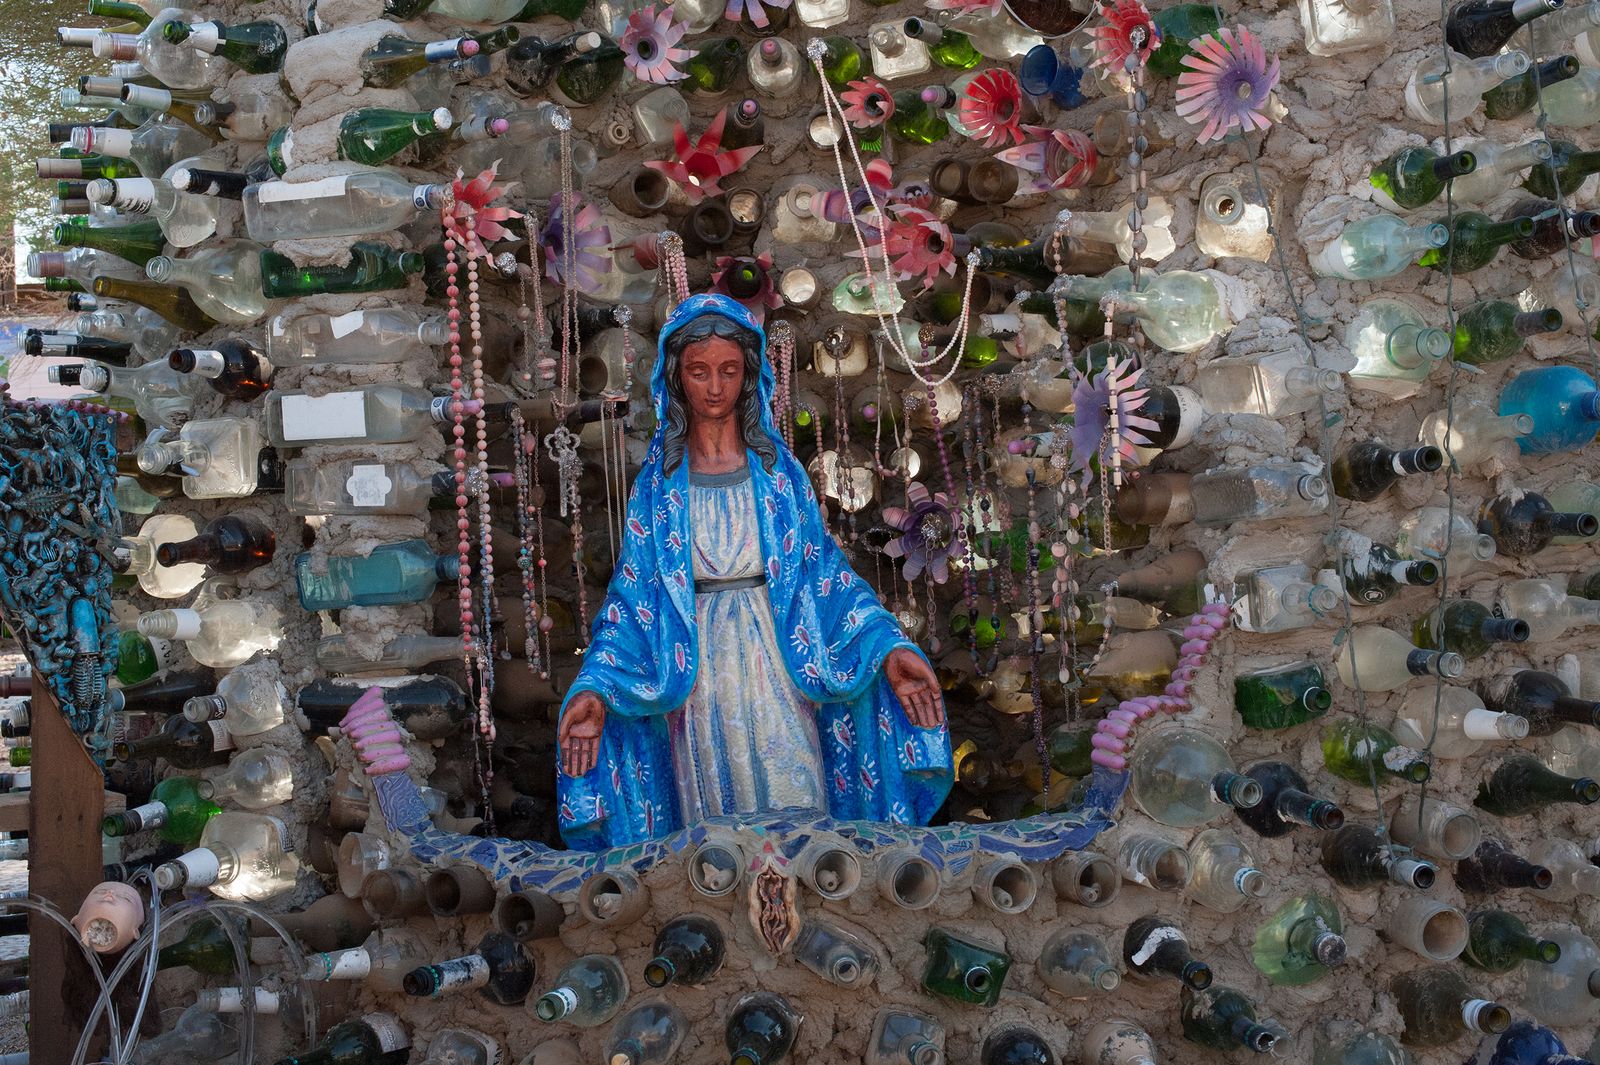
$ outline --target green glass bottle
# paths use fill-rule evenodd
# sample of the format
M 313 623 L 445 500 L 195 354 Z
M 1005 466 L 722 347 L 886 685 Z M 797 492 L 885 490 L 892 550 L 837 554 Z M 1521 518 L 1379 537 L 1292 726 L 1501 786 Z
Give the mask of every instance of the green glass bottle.
M 928 48 L 931 58 L 940 65 L 948 69 L 964 71 L 973 69 L 983 62 L 983 56 L 974 45 L 969 35 L 940 25 L 932 20 L 914 17 L 906 19 L 903 28 L 906 36 L 922 41 Z
M 396 34 L 386 34 L 362 54 L 360 62 L 364 84 L 374 87 L 390 88 L 398 86 L 435 63 L 446 63 L 482 52 L 482 47 L 477 38 L 466 36 L 436 41 L 418 41 Z M 519 34 L 513 27 L 509 27 L 484 37 L 510 36 L 514 41 Z
M 1215 5 L 1200 3 L 1184 3 L 1165 8 L 1155 13 L 1153 19 L 1161 34 L 1161 43 L 1151 55 L 1146 65 L 1148 74 L 1160 78 L 1175 78 L 1184 70 L 1180 62 L 1184 56 L 1194 54 L 1189 42 L 1216 32 L 1221 26 L 1221 14 Z
M 1093 768 L 1091 756 L 1094 749 L 1091 742 L 1094 732 L 1092 728 L 1071 726 L 1064 723 L 1052 730 L 1046 738 L 1047 756 L 1053 771 L 1069 777 L 1083 777 L 1089 775 Z
M 1530 933 L 1522 920 L 1498 908 L 1474 911 L 1468 918 L 1468 943 L 1461 957 L 1468 966 L 1494 973 L 1509 972 L 1523 962 L 1530 960 L 1552 965 L 1561 958 L 1560 944 L 1549 940 L 1542 940 Z
M 1048 255 L 1048 242 L 1037 241 L 1018 247 L 998 247 L 991 245 L 981 245 L 977 247 L 980 269 L 988 273 L 1033 285 L 1042 290 L 1048 288 L 1058 277 Z
M 55 224 L 52 235 L 55 244 L 65 247 L 91 247 L 119 257 L 141 267 L 150 259 L 161 254 L 166 244 L 158 220 L 146 218 L 123 225 L 111 226 L 76 225 L 64 222 Z
M 171 647 L 165 640 L 153 640 L 134 630 L 130 629 L 118 633 L 118 659 L 117 680 L 125 687 L 147 680 L 168 667 L 170 663 Z
M 294 147 L 294 136 L 286 125 L 282 128 L 274 130 L 267 138 L 267 166 L 271 167 L 273 173 L 281 177 L 295 164 L 289 153 Z
M 221 810 L 220 806 L 200 794 L 200 779 L 187 776 L 172 776 L 161 780 L 151 792 L 149 801 L 131 809 L 108 815 L 103 819 L 102 830 L 106 836 L 120 837 L 155 829 L 163 840 L 178 844 L 191 845 L 198 841 L 207 821 Z
M 1043 316 L 1059 329 L 1075 338 L 1083 339 L 1103 337 L 1106 319 L 1097 301 L 1071 299 L 1064 300 L 1068 319 L 1065 323 L 1061 322 L 1054 295 L 1040 292 L 1032 292 L 1018 304 L 1022 311 Z
M 1472 599 L 1455 598 L 1446 600 L 1418 618 L 1413 627 L 1413 641 L 1419 648 L 1454 652 L 1469 660 L 1478 658 L 1487 653 L 1497 642 L 1525 642 L 1529 636 L 1529 627 L 1523 620 L 1496 618 L 1487 606 Z
M 1490 119 L 1507 120 L 1530 112 L 1538 105 L 1541 91 L 1547 91 L 1554 85 L 1572 78 L 1579 74 L 1580 66 L 1576 56 L 1562 55 L 1534 65 L 1483 93 L 1484 113 Z
M 1456 361 L 1479 366 L 1509 358 L 1522 350 L 1528 337 L 1541 333 L 1559 332 L 1564 325 L 1561 311 L 1551 308 L 1523 312 L 1513 303 L 1500 300 L 1476 302 L 1457 318 L 1452 353 Z
M 411 1058 L 410 1039 L 399 1020 L 391 1014 L 375 1013 L 334 1024 L 313 1048 L 278 1059 L 274 1065 L 405 1065 Z
M 186 289 L 176 286 L 168 286 L 146 281 L 101 276 L 94 279 L 94 293 L 98 296 L 129 301 L 141 304 L 180 328 L 195 333 L 206 332 L 219 324 L 197 306 Z
M 71 278 L 45 278 L 43 288 L 46 293 L 82 293 L 86 291 L 81 284 Z
M 89 181 L 98 178 L 125 178 L 142 176 L 139 168 L 132 160 L 102 155 L 81 155 L 76 157 L 40 158 L 36 164 L 36 174 L 41 180 L 64 179 Z
M 425 137 L 450 129 L 454 118 L 446 108 L 415 112 L 381 108 L 358 108 L 347 113 L 341 121 L 336 140 L 338 158 L 374 166 L 381 165 Z
M 1335 775 L 1355 783 L 1369 784 L 1375 774 L 1379 778 L 1386 776 L 1418 783 L 1426 782 L 1432 774 L 1424 753 L 1404 746 L 1386 729 L 1350 718 L 1329 722 L 1323 730 L 1321 742 L 1325 768 Z
M 228 25 L 216 20 L 194 24 L 175 20 L 166 23 L 162 30 L 165 41 L 174 44 L 185 43 L 201 52 L 221 56 L 248 73 L 265 74 L 281 70 L 289 43 L 287 34 L 281 25 L 272 20 L 260 20 Z
M 1239 674 L 1235 677 L 1235 707 L 1247 727 L 1263 729 L 1282 729 L 1305 723 L 1324 715 L 1333 703 L 1321 666 L 1308 659 Z
M 731 88 L 745 63 L 745 50 L 737 38 L 730 36 L 720 36 L 701 41 L 693 56 L 682 64 L 684 79 L 676 83 L 680 89 L 704 96 L 720 96 Z
M 1506 758 L 1488 779 L 1480 783 L 1474 805 L 1490 813 L 1504 817 L 1530 814 L 1557 803 L 1573 803 L 1589 806 L 1600 799 L 1600 783 L 1586 777 L 1569 777 L 1555 772 L 1527 754 Z
M 1504 221 L 1495 221 L 1479 211 L 1459 211 L 1450 219 L 1438 220 L 1448 227 L 1454 223 L 1444 247 L 1429 249 L 1417 260 L 1418 264 L 1442 272 L 1448 268 L 1456 274 L 1471 272 L 1486 266 L 1496 258 L 1502 247 L 1514 241 L 1532 237 L 1537 226 L 1531 218 L 1519 217 Z
M 1258 1022 L 1254 1004 L 1239 991 L 1219 985 L 1198 991 L 1186 985 L 1181 989 L 1180 1000 L 1182 1034 L 1186 1040 L 1214 1050 L 1229 1051 L 1243 1047 L 1260 1054 L 1271 1053 L 1281 1037 L 1279 1029 Z
M 1110 552 L 1139 550 L 1150 543 L 1151 526 L 1130 524 L 1118 516 L 1113 505 L 1108 521 L 1104 501 L 1092 485 L 1091 497 L 1080 513 L 1083 536 L 1075 548 L 1081 553 L 1093 556 L 1104 556 L 1108 543 Z M 1049 543 L 1041 545 L 1040 569 L 1054 566 Z M 1091 345 L 1083 355 L 1092 361 L 1096 358 L 1095 350 L 1098 345 Z M 1022 571 L 1018 556 L 1013 554 L 1013 568 Z
M 1253 964 L 1275 985 L 1298 986 L 1314 982 L 1345 961 L 1348 948 L 1342 934 L 1343 924 L 1341 915 L 1332 901 L 1315 893 L 1293 897 L 1287 901 L 1257 930 L 1252 953 Z
M 562 64 L 549 87 L 552 98 L 567 107 L 579 107 L 594 104 L 607 94 L 621 79 L 625 70 L 625 55 L 613 41 L 605 40 L 599 47 L 577 54 Z
M 858 79 L 870 71 L 864 63 L 861 49 L 848 37 L 837 35 L 822 37 L 824 52 L 822 63 L 825 77 L 836 90 L 845 90 L 851 81 Z
M 141 27 L 148 26 L 152 19 L 152 15 L 138 4 L 124 0 L 90 0 L 88 7 L 89 14 L 109 19 L 120 20 L 135 24 Z
M 262 290 L 269 300 L 324 293 L 369 292 L 406 287 L 408 275 L 421 273 L 424 265 L 423 255 L 413 252 L 402 252 L 383 244 L 362 241 L 352 245 L 350 261 L 344 266 L 318 266 L 298 267 L 285 255 L 266 249 L 261 254 Z
M 572 21 L 577 19 L 583 14 L 588 0 L 529 0 L 520 12 L 509 21 L 516 22 L 526 22 L 541 18 L 552 17 Z
M 1522 184 L 1524 189 L 1535 195 L 1546 199 L 1555 200 L 1572 195 L 1587 177 L 1600 171 L 1600 150 L 1585 151 L 1572 142 L 1558 139 L 1549 139 L 1552 155 L 1548 161 L 1537 163 L 1530 169 Z
M 929 930 L 923 940 L 928 959 L 922 982 L 925 991 L 959 1002 L 991 1007 L 997 1003 L 1011 960 L 1003 950 L 953 934 L 936 926 Z
M 179 940 L 159 949 L 157 956 L 157 970 L 181 966 L 186 966 L 200 973 L 216 976 L 232 976 L 236 970 L 236 957 L 232 942 L 222 922 L 230 918 L 206 914 L 196 919 Z M 241 941 L 248 949 L 249 939 L 248 932 L 241 928 L 234 928 Z
M 887 129 L 896 139 L 911 144 L 924 145 L 936 143 L 950 135 L 951 129 L 941 109 L 924 99 L 922 89 L 904 89 L 893 94 L 894 109 L 886 124 Z
M 17 747 L 11 749 L 9 753 L 9 764 L 15 768 L 25 768 L 31 766 L 31 747 Z
M 1443 157 L 1426 146 L 1412 145 L 1400 149 L 1392 154 L 1374 169 L 1369 179 L 1371 186 L 1388 202 L 1382 205 L 1412 210 L 1422 207 L 1438 198 L 1452 179 L 1471 173 L 1477 164 L 1471 151 L 1460 151 Z

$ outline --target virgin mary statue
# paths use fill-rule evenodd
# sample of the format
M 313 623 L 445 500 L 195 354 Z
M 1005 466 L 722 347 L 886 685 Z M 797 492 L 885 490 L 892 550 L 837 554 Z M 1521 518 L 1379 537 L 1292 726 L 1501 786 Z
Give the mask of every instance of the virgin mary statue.
M 798 815 L 925 825 L 951 787 L 951 752 L 938 681 L 927 661 L 844 558 L 825 526 L 809 477 L 775 429 L 771 412 L 775 383 L 761 327 L 741 305 L 725 296 L 699 295 L 680 303 L 661 330 L 650 389 L 659 427 L 629 496 L 625 539 L 579 675 L 567 693 L 559 724 L 559 829 L 574 849 L 604 849 L 665 835 L 707 817 L 795 809 Z

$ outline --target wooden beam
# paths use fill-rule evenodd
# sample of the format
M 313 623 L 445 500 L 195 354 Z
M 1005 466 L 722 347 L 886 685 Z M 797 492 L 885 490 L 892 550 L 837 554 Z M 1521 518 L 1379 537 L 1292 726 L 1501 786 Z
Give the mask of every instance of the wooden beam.
M 29 805 L 29 890 L 71 917 L 102 876 L 103 776 L 71 728 L 42 678 L 35 670 L 31 711 L 31 735 L 33 750 L 33 789 Z M 30 914 L 30 1060 L 43 1063 L 69 1060 L 99 992 L 81 952 L 59 926 L 37 913 Z M 98 1033 L 90 1048 L 90 1061 L 104 1054 L 105 1038 Z
M 22 791 L 0 794 L 0 832 L 31 832 L 31 821 L 32 791 Z M 124 795 L 106 790 L 103 797 L 104 803 L 102 809 L 106 815 L 124 810 L 126 804 Z

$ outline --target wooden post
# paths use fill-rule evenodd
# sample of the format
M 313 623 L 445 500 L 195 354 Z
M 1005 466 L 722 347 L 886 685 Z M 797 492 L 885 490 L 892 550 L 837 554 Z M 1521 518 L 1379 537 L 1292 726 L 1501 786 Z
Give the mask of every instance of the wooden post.
M 71 917 L 102 876 L 103 776 L 68 723 L 43 679 L 35 672 L 31 710 L 33 766 L 29 822 L 29 890 Z M 69 1061 L 98 994 L 97 985 L 80 951 L 60 926 L 39 914 L 30 913 L 30 1061 L 42 1063 Z M 91 1045 L 89 1060 L 95 1060 L 107 1043 L 101 1033 Z

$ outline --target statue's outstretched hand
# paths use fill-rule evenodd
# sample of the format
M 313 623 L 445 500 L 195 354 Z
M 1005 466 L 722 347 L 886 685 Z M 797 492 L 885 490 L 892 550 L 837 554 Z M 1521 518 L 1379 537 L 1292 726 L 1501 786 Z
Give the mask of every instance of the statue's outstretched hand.
M 570 777 L 581 777 L 597 764 L 599 743 L 603 730 L 606 713 L 606 705 L 602 698 L 591 691 L 584 691 L 575 696 L 568 705 L 558 727 L 558 748 L 562 770 Z
M 942 690 L 932 669 L 921 657 L 909 649 L 902 647 L 890 652 L 884 663 L 885 674 L 911 723 L 920 728 L 935 728 L 944 721 Z

